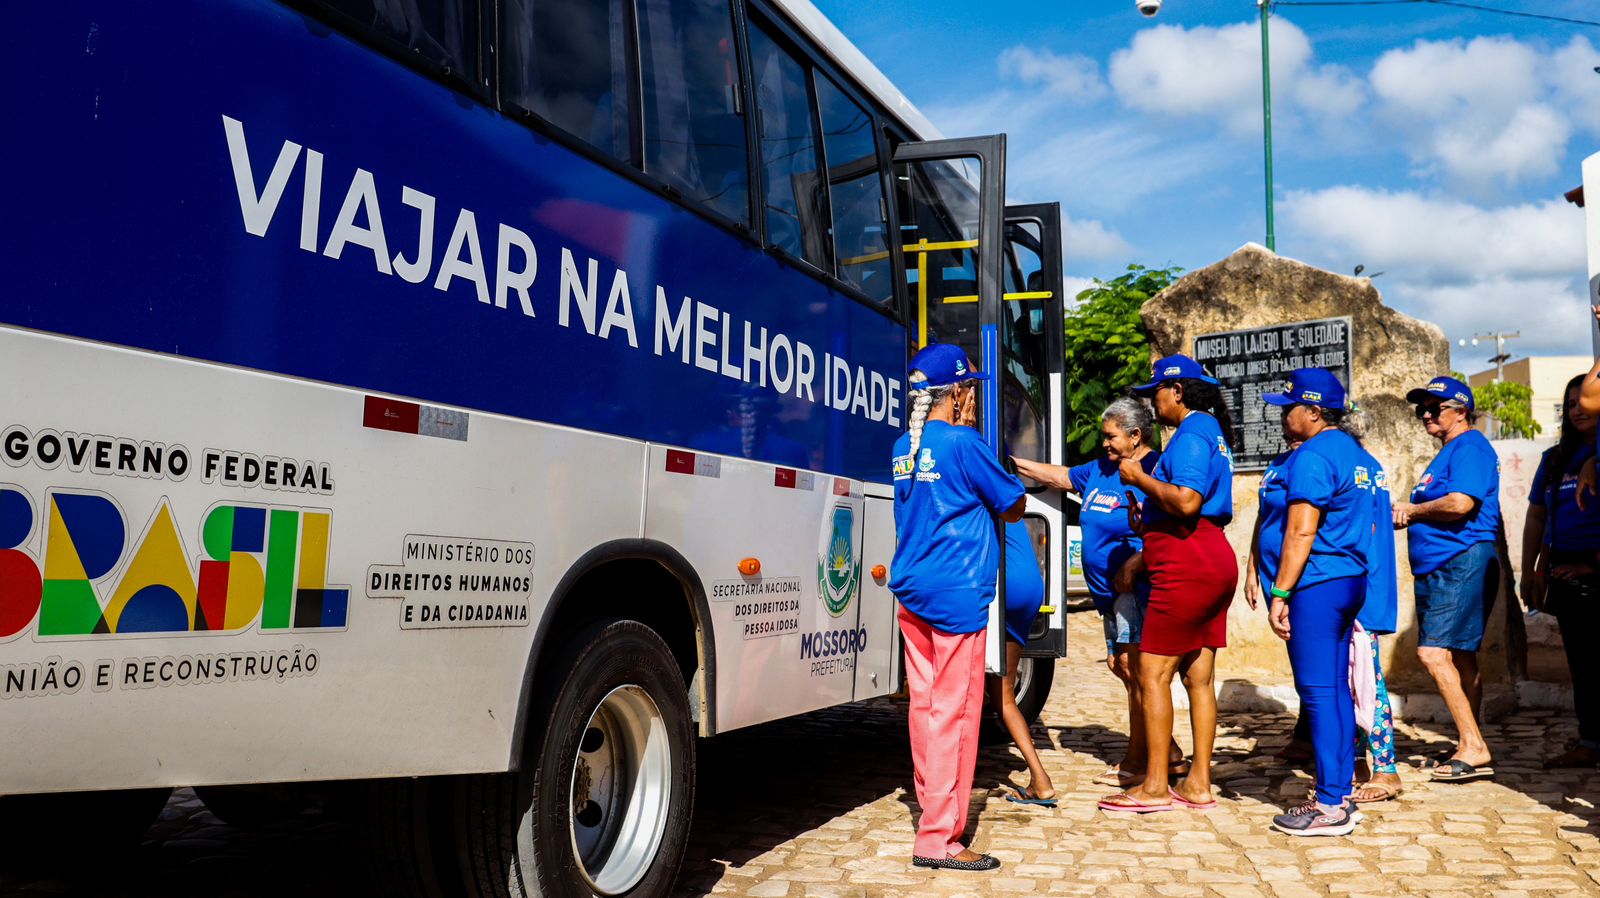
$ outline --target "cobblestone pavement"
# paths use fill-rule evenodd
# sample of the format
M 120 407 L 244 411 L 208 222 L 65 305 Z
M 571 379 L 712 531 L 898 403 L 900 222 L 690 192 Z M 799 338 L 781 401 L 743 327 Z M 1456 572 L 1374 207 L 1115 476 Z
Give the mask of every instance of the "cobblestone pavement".
M 1034 895 L 1182 896 L 1424 896 L 1451 898 L 1600 894 L 1600 771 L 1541 771 L 1538 761 L 1575 735 L 1570 718 L 1541 711 L 1517 714 L 1486 728 L 1499 774 L 1492 783 L 1434 784 L 1413 767 L 1401 765 L 1407 791 L 1396 801 L 1366 806 L 1367 821 L 1348 839 L 1291 839 L 1266 828 L 1271 815 L 1306 795 L 1310 777 L 1271 758 L 1293 725 L 1290 715 L 1224 714 L 1214 775 L 1222 800 L 1216 811 L 1178 811 L 1130 820 L 1096 811 L 1093 801 L 1110 790 L 1089 781 L 1123 750 L 1124 707 L 1119 683 L 1084 649 L 1058 667 L 1055 689 L 1034 735 L 1062 798 L 1057 811 L 1004 802 L 999 784 L 1027 778 L 1015 749 L 995 746 L 982 752 L 973 799 L 976 849 L 993 853 L 1006 863 L 996 874 L 956 874 L 910 868 L 915 808 L 902 705 L 885 700 L 733 733 L 701 744 L 697 814 L 678 892 L 683 896 L 732 895 L 766 898 Z M 248 833 L 222 825 L 186 790 L 178 792 L 139 850 L 112 862 L 29 870 L 0 855 L 0 895 L 217 896 L 365 896 L 349 827 L 314 810 L 279 825 Z M 1402 725 L 1401 758 L 1420 759 L 1446 737 L 1442 732 Z M 1071 644 L 1078 649 L 1098 644 L 1100 627 L 1093 613 L 1071 615 Z

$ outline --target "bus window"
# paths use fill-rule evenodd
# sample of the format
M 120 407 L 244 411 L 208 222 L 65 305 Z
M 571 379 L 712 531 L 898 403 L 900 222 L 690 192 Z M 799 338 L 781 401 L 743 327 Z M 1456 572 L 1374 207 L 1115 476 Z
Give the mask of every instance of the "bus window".
M 1047 371 L 1047 352 L 1044 316 L 1054 307 L 1046 301 L 1041 241 L 1038 224 L 1028 219 L 1006 223 L 1005 293 L 1002 305 L 1002 338 L 1005 357 L 1005 370 L 1001 388 L 1005 409 L 1003 432 L 1011 453 L 1033 459 L 1047 458 L 1047 404 L 1045 394 Z
M 503 101 L 509 107 L 531 113 L 614 158 L 630 160 L 629 91 L 633 55 L 627 17 L 628 0 L 505 0 L 502 10 L 503 45 L 500 88 Z
M 889 258 L 883 187 L 877 151 L 873 118 L 827 78 L 819 74 L 815 81 L 823 131 L 832 214 L 832 234 L 839 278 L 853 285 L 882 306 L 889 307 L 893 303 L 892 265 Z
M 979 162 L 975 159 L 940 160 L 897 164 L 895 182 L 910 301 L 914 348 L 935 342 L 958 343 L 972 359 L 981 359 L 977 273 L 980 210 L 979 201 Z
M 476 24 L 478 13 L 476 0 L 313 0 L 315 5 L 331 10 L 361 27 L 369 29 L 449 73 L 470 81 L 476 79 L 477 35 Z
M 638 0 L 643 85 L 645 170 L 688 198 L 738 222 L 749 224 L 749 167 L 731 9 L 727 0 Z
M 761 163 L 765 200 L 764 218 L 768 244 L 826 270 L 831 270 L 823 194 L 818 171 L 818 146 L 810 102 L 806 68 L 752 22 L 748 31 L 760 143 Z

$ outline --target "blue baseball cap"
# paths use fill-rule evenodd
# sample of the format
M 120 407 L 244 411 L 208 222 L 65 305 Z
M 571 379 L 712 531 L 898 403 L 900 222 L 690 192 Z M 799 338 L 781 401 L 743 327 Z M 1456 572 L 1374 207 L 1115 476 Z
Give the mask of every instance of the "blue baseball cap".
M 1194 379 L 1213 384 L 1220 384 L 1217 379 L 1209 375 L 1199 363 L 1186 355 L 1176 354 L 1158 360 L 1153 367 L 1152 382 L 1133 387 L 1133 392 L 1140 395 L 1151 395 L 1162 382 L 1178 379 Z
M 1325 368 L 1304 368 L 1291 371 L 1284 392 L 1264 394 L 1260 398 L 1269 404 L 1288 407 L 1299 403 L 1334 410 L 1343 410 L 1346 404 L 1346 390 L 1335 375 Z
M 910 371 L 920 371 L 928 379 L 909 384 L 910 389 L 947 386 L 969 380 L 989 380 L 991 375 L 975 370 L 964 351 L 956 344 L 935 343 L 927 346 L 915 355 L 909 365 Z
M 1415 404 L 1420 404 L 1431 399 L 1460 402 L 1469 411 L 1475 411 L 1475 400 L 1471 388 L 1466 384 L 1452 377 L 1438 376 L 1433 379 L 1424 387 L 1410 390 L 1406 395 L 1406 401 Z

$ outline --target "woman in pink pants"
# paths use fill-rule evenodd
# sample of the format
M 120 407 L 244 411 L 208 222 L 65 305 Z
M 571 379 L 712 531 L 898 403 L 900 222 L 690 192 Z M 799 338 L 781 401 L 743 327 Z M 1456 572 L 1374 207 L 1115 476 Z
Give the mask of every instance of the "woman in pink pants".
M 953 344 L 931 344 L 910 361 L 908 431 L 896 444 L 893 462 L 897 545 L 889 587 L 899 602 L 910 700 L 909 723 L 918 801 L 922 811 L 913 854 L 914 866 L 977 871 L 998 869 L 998 859 L 971 851 L 959 841 L 965 830 L 977 752 L 984 686 L 984 638 L 1002 551 L 993 516 L 1012 522 L 1021 519 L 1025 494 L 1021 481 L 1006 471 L 975 429 L 956 423 L 970 418 L 977 397 L 976 382 L 989 376 L 974 370 L 963 351 Z

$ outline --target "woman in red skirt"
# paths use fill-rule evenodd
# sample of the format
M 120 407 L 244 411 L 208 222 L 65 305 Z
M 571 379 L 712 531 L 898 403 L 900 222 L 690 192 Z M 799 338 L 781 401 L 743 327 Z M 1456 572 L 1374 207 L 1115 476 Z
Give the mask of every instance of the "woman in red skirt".
M 1134 391 L 1152 398 L 1159 421 L 1174 429 L 1153 472 L 1147 474 L 1138 463 L 1123 462 L 1119 471 L 1122 481 L 1148 495 L 1134 527 L 1142 529 L 1151 589 L 1140 645 L 1139 677 L 1144 703 L 1147 772 L 1143 784 L 1102 800 L 1098 807 L 1111 812 L 1145 813 L 1170 810 L 1177 805 L 1203 809 L 1215 806 L 1209 775 L 1217 719 L 1213 677 L 1216 650 L 1226 645 L 1226 617 L 1238 579 L 1237 558 L 1222 529 L 1232 518 L 1232 427 L 1218 384 L 1189 356 L 1173 355 L 1156 362 L 1153 380 Z M 1189 697 L 1195 751 L 1190 774 L 1175 785 L 1169 782 L 1167 748 L 1172 731 L 1171 681 L 1180 672 Z

